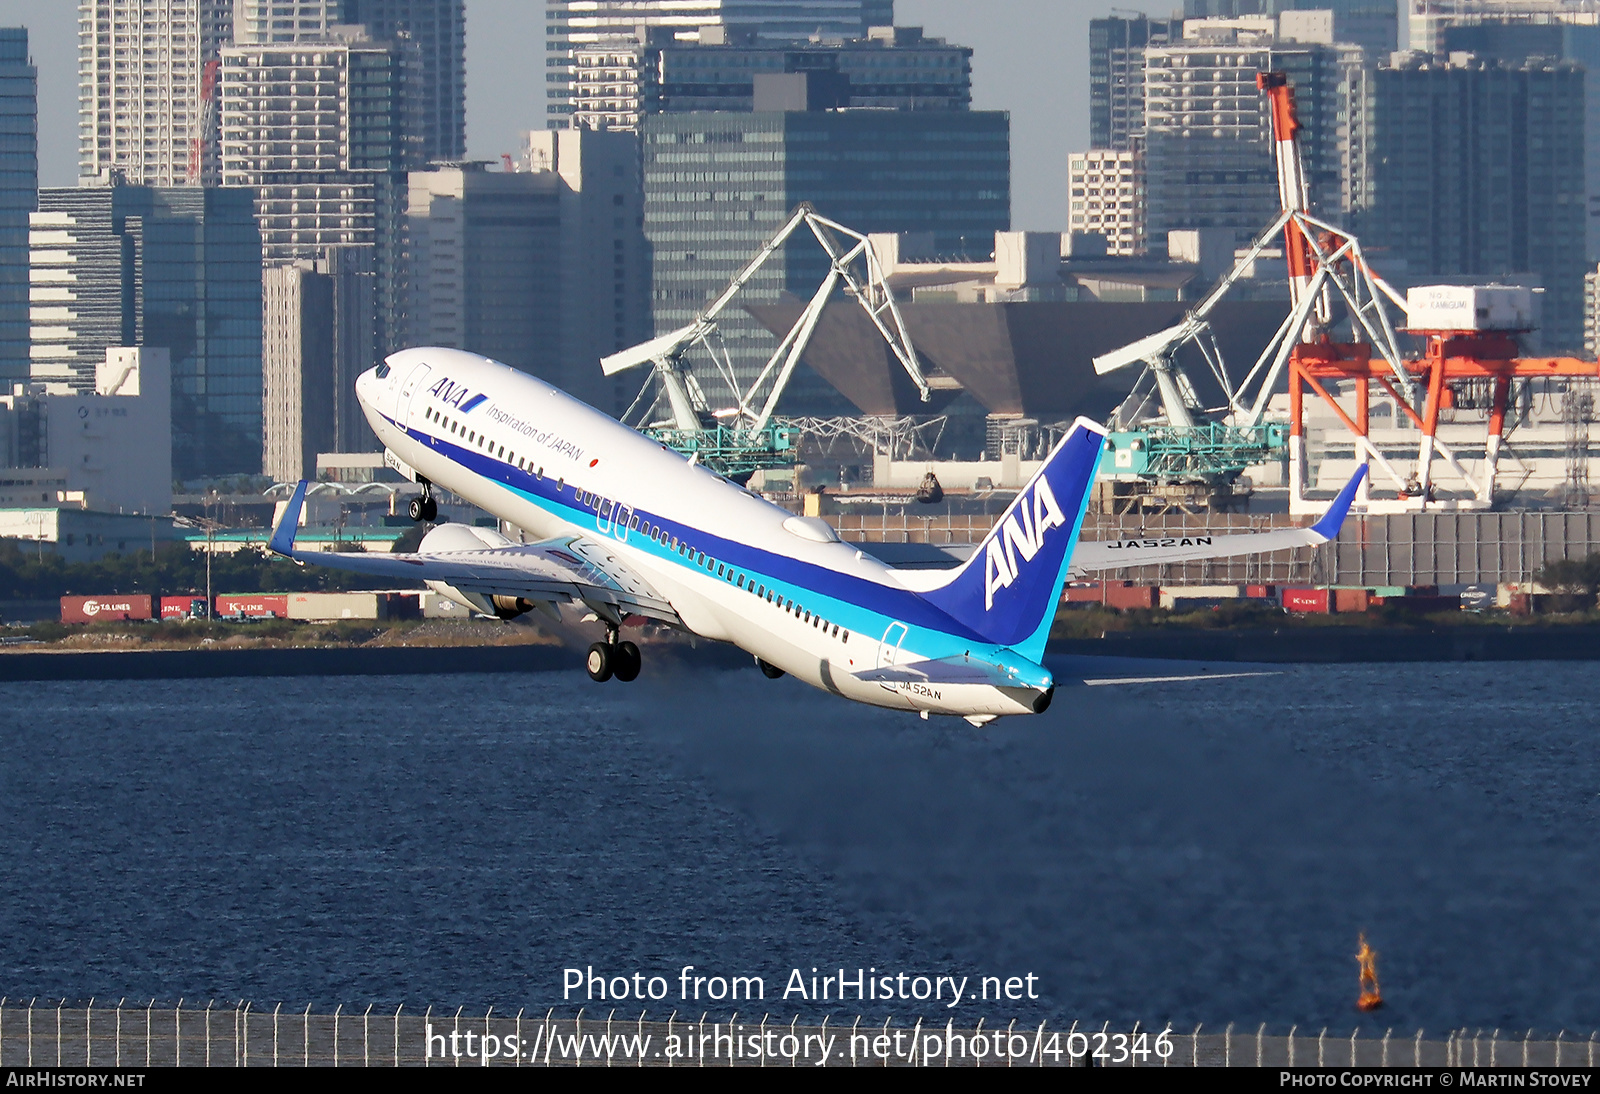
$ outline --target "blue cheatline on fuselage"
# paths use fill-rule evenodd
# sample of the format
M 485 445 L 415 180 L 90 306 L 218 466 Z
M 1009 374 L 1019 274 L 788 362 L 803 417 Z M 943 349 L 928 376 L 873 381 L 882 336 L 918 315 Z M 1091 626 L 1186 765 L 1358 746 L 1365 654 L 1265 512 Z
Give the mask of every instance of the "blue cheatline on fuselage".
M 1085 512 L 1103 437 L 1080 424 L 1059 444 L 1028 489 L 1019 495 L 972 559 L 953 574 L 949 586 L 925 594 L 895 588 L 719 536 L 643 509 L 599 497 L 587 508 L 575 500 L 585 491 L 480 451 L 386 418 L 410 438 L 577 528 L 592 523 L 598 533 L 683 567 L 715 573 L 716 563 L 732 568 L 727 579 L 735 587 L 740 574 L 783 600 L 797 600 L 808 610 L 874 642 L 888 626 L 898 622 L 909 628 L 903 644 L 928 658 L 961 652 L 993 657 L 1006 650 L 1038 664 Z M 668 544 L 628 526 L 634 517 L 665 533 Z M 710 561 L 703 566 L 670 546 L 673 537 Z M 1049 687 L 1049 673 L 1041 670 L 1018 684 Z M 1005 584 L 995 590 L 997 558 L 1005 568 Z M 617 510 L 627 513 L 619 525 Z

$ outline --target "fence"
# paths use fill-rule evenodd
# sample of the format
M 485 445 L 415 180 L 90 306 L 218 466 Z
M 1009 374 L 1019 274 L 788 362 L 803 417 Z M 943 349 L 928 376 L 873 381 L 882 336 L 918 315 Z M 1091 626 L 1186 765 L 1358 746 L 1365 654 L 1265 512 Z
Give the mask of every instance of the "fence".
M 1103 576 L 1147 584 L 1327 584 L 1363 587 L 1386 586 L 1492 584 L 1529 581 L 1545 561 L 1600 552 L 1600 512 L 1459 512 L 1348 517 L 1337 540 L 1321 547 L 1218 559 L 1180 565 L 1132 567 Z M 848 514 L 837 518 L 841 538 L 855 542 L 977 543 L 987 533 L 995 518 L 981 514 L 926 515 L 885 511 L 879 514 Z M 1081 535 L 1088 541 L 1204 531 L 1220 534 L 1242 534 L 1303 525 L 1286 514 L 1167 514 L 1142 516 L 1087 514 Z
M 259 1009 L 248 1003 L 198 1006 L 114 1005 L 18 1004 L 0 999 L 0 1067 L 542 1066 L 1054 1066 L 1595 1067 L 1598 1044 L 1594 1033 L 1587 1039 L 1513 1037 L 1462 1030 L 1429 1040 L 1422 1031 L 1398 1037 L 1300 1033 L 1268 1034 L 1264 1025 L 1250 1032 L 1156 1029 L 1007 1024 L 956 1029 L 953 1024 L 833 1022 L 810 1026 L 733 1016 L 725 1019 L 604 1015 L 465 1014 L 465 1010 L 344 1011 Z

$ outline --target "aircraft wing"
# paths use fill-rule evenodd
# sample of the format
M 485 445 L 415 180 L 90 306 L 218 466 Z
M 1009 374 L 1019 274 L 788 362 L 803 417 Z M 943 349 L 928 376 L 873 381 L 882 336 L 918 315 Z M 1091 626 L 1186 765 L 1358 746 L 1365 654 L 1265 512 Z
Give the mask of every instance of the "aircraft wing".
M 398 580 L 436 583 L 486 601 L 497 596 L 548 604 L 576 600 L 615 623 L 629 614 L 681 626 L 681 621 L 671 604 L 619 558 L 604 540 L 582 536 L 563 537 L 538 543 L 460 550 L 413 553 L 321 552 L 296 549 L 294 543 L 308 483 L 301 481 L 268 541 L 270 550 L 291 560 Z
M 1351 506 L 1358 488 L 1368 469 L 1362 464 L 1321 518 L 1310 527 L 1249 534 L 1212 536 L 1183 533 L 1148 536 L 1124 540 L 1079 542 L 1072 556 L 1071 569 L 1077 574 L 1146 565 L 1175 563 L 1246 554 L 1264 553 L 1326 543 L 1336 537 Z

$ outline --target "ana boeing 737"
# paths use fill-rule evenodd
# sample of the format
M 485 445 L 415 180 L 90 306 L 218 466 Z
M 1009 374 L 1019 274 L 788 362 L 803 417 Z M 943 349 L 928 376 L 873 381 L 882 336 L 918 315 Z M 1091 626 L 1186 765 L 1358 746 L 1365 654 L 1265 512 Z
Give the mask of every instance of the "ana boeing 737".
M 745 649 L 769 678 L 789 675 L 846 699 L 918 713 L 960 716 L 979 726 L 999 716 L 1044 712 L 1056 683 L 1041 659 L 1068 574 L 1323 544 L 1337 534 L 1365 469 L 1361 468 L 1312 527 L 1252 534 L 1077 542 L 1105 438 L 1105 427 L 1079 417 L 966 562 L 953 570 L 897 570 L 845 541 L 823 520 L 793 514 L 532 376 L 466 351 L 420 347 L 399 352 L 357 378 L 356 395 L 392 466 L 423 487 L 410 515 L 421 521 L 437 517 L 433 488 L 442 488 L 540 539 L 519 544 L 492 530 L 445 522 L 427 532 L 415 553 L 331 553 L 300 550 L 294 545 L 308 483 L 300 482 L 273 531 L 271 550 L 301 562 L 426 583 L 488 614 L 507 618 L 538 609 L 558 619 L 557 604 L 579 602 L 603 624 L 607 639 L 588 648 L 585 668 L 595 681 L 636 679 L 642 665 L 637 644 L 620 638 L 624 628 L 652 621 Z

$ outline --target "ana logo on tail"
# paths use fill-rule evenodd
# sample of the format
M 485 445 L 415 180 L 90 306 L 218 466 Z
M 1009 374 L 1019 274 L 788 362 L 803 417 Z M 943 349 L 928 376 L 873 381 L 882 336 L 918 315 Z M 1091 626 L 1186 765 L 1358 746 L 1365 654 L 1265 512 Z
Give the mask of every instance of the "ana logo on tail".
M 1011 586 L 1019 574 L 1019 553 L 1023 564 L 1031 561 L 1043 545 L 1046 531 L 1053 527 L 1066 527 L 1068 523 L 1045 478 L 1041 476 L 1035 487 L 1031 498 L 1022 497 L 988 539 L 985 563 L 985 611 L 992 610 L 995 591 Z

